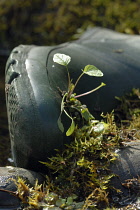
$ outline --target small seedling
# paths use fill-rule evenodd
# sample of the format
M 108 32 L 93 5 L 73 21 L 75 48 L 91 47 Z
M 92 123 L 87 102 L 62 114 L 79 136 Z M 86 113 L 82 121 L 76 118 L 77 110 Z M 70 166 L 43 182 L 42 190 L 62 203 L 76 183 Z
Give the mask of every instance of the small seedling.
M 80 101 L 77 100 L 77 98 L 90 94 L 96 91 L 105 85 L 106 84 L 102 83 L 97 87 L 87 92 L 83 93 L 79 95 L 76 95 L 76 93 L 74 93 L 75 88 L 77 85 L 79 81 L 84 74 L 91 76 L 98 77 L 102 77 L 103 75 L 102 71 L 93 65 L 86 65 L 82 71 L 82 72 L 76 81 L 75 84 L 73 84 L 69 74 L 68 65 L 70 63 L 71 59 L 71 57 L 67 55 L 58 53 L 56 54 L 54 54 L 53 60 L 54 62 L 59 64 L 65 66 L 67 72 L 68 78 L 68 86 L 67 90 L 63 96 L 61 104 L 61 112 L 59 117 L 58 122 L 59 129 L 63 132 L 64 132 L 64 127 L 61 120 L 61 116 L 63 112 L 64 111 L 67 116 L 71 119 L 71 125 L 66 133 L 67 136 L 69 136 L 74 132 L 75 128 L 75 117 L 71 116 L 66 110 L 65 108 L 67 107 L 67 108 L 69 107 L 77 111 L 81 114 L 82 118 L 88 121 L 95 118 L 89 113 L 89 112 L 86 106 L 81 104 Z

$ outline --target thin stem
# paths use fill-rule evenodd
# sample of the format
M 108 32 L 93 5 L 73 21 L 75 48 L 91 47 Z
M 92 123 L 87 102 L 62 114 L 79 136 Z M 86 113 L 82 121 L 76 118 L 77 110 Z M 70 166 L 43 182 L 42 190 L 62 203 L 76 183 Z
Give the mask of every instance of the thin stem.
M 11 191 L 3 189 L 0 189 L 0 191 L 5 192 L 6 192 L 13 195 L 13 196 L 18 197 L 16 193 L 16 192 Z
M 71 80 L 70 79 L 70 75 L 68 70 L 68 66 L 66 64 L 66 68 L 68 76 L 68 91 L 69 91 Z
M 82 76 L 83 76 L 84 72 L 78 77 L 78 78 L 75 83 L 73 88 L 69 91 L 67 98 L 69 98 L 73 92 L 79 81 Z
M 94 92 L 99 89 L 103 86 L 105 86 L 104 82 L 103 84 L 102 82 L 101 85 L 92 90 L 79 95 L 75 96 L 74 97 L 74 98 L 78 98 L 89 94 L 93 92 Z
M 65 109 L 64 110 L 65 114 L 73 121 L 73 118 L 69 115 Z
M 72 94 L 79 81 L 84 74 L 84 72 L 82 72 L 82 73 L 78 78 L 76 81 L 73 89 L 72 92 Z

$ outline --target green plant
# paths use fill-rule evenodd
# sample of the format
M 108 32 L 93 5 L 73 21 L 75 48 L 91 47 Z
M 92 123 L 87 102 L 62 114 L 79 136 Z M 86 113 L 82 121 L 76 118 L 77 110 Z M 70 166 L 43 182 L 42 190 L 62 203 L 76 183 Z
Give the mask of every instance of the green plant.
M 51 180 L 53 184 L 53 191 L 59 195 L 63 198 L 65 198 L 75 194 L 77 195 L 77 201 L 84 200 L 84 206 L 80 209 L 87 209 L 87 207 L 98 209 L 98 204 L 108 205 L 109 201 L 108 199 L 108 195 L 110 188 L 110 181 L 114 174 L 110 173 L 109 168 L 110 163 L 114 161 L 117 157 L 117 155 L 114 148 L 119 147 L 119 139 L 118 130 L 114 122 L 113 117 L 113 113 L 106 115 L 106 122 L 100 122 L 92 123 L 92 120 L 87 124 L 78 129 L 76 126 L 73 136 L 73 141 L 62 150 L 57 152 L 56 156 L 51 157 L 48 161 L 43 163 L 49 168 L 52 175 Z
M 68 65 L 71 60 L 69 56 L 62 54 L 54 54 L 53 60 L 57 63 L 66 67 L 68 78 L 68 87 L 66 92 L 62 94 L 61 111 L 58 121 L 59 128 L 63 131 L 64 129 L 61 120 L 61 115 L 63 111 L 70 118 L 72 122 L 70 127 L 66 133 L 67 136 L 72 135 L 73 139 L 70 145 L 66 145 L 65 149 L 61 151 L 57 151 L 56 156 L 52 157 L 46 162 L 43 163 L 51 170 L 52 174 L 55 174 L 55 178 L 53 180 L 54 186 L 53 190 L 59 194 L 60 196 L 65 198 L 65 195 L 70 196 L 74 194 L 78 195 L 78 201 L 81 197 L 83 200 L 86 196 L 86 200 L 82 208 L 83 209 L 87 209 L 87 207 L 95 208 L 99 202 L 108 204 L 108 196 L 109 184 L 110 180 L 114 175 L 109 172 L 108 167 L 110 163 L 115 160 L 117 156 L 114 151 L 116 146 L 119 146 L 119 137 L 117 134 L 118 130 L 114 122 L 113 113 L 103 116 L 105 120 L 100 122 L 93 117 L 86 106 L 81 104 L 81 103 L 77 98 L 93 92 L 97 90 L 101 87 L 105 85 L 104 83 L 92 90 L 83 94 L 77 95 L 74 92 L 75 88 L 78 83 L 80 79 L 84 74 L 88 74 L 90 76 L 103 76 L 103 73 L 93 65 L 87 65 L 73 85 L 68 69 Z
M 58 121 L 58 125 L 61 131 L 63 132 L 64 130 L 63 123 L 62 125 L 61 118 L 62 112 L 64 111 L 67 116 L 72 120 L 71 125 L 66 133 L 67 136 L 69 136 L 74 132 L 75 128 L 75 115 L 73 118 L 72 114 L 72 110 L 70 111 L 70 115 L 66 110 L 65 107 L 71 109 L 75 110 L 79 112 L 81 116 L 84 120 L 88 121 L 95 118 L 89 113 L 89 112 L 88 108 L 84 105 L 84 107 L 77 99 L 77 98 L 90 94 L 94 92 L 105 85 L 106 84 L 102 83 L 97 87 L 87 92 L 83 93 L 79 95 L 76 95 L 76 93 L 74 93 L 75 88 L 83 75 L 86 74 L 90 76 L 98 77 L 102 77 L 103 75 L 103 73 L 97 68 L 93 65 L 86 65 L 82 71 L 82 72 L 76 81 L 75 84 L 73 84 L 69 74 L 68 65 L 70 63 L 71 59 L 71 57 L 67 55 L 58 53 L 54 55 L 53 60 L 55 62 L 61 65 L 65 66 L 66 70 L 67 70 L 68 80 L 68 86 L 67 91 L 63 94 L 62 98 L 61 107 L 61 112 Z
M 27 207 L 25 210 L 30 209 L 62 209 L 69 209 L 74 210 L 79 209 L 81 210 L 92 209 L 96 210 L 105 208 L 105 206 L 109 206 L 109 194 L 112 189 L 115 190 L 110 184 L 110 180 L 115 175 L 110 172 L 109 166 L 117 157 L 115 151 L 121 144 L 121 146 L 125 145 L 124 138 L 125 136 L 125 141 L 133 140 L 130 135 L 131 126 L 134 125 L 138 130 L 140 126 L 139 103 L 139 90 L 134 89 L 130 95 L 127 95 L 127 107 L 125 104 L 126 100 L 123 98 L 119 98 L 122 110 L 126 113 L 128 112 L 135 117 L 132 117 L 132 121 L 128 130 L 123 127 L 120 128 L 116 126 L 114 115 L 114 112 L 106 115 L 102 114 L 103 120 L 101 121 L 95 120 L 85 105 L 82 105 L 74 91 L 75 87 L 82 76 L 87 72 L 93 72 L 93 70 L 98 71 L 95 66 L 86 66 L 77 80 L 75 84 L 72 83 L 67 66 L 71 59 L 69 56 L 57 54 L 59 55 L 59 59 L 55 57 L 54 61 L 56 61 L 65 66 L 68 74 L 68 89 L 62 96 L 61 111 L 58 123 L 61 124 L 61 115 L 63 110 L 73 122 L 67 132 L 67 136 L 72 134 L 73 140 L 70 144 L 65 146 L 62 150 L 57 150 L 56 156 L 51 157 L 46 162 L 41 162 L 46 165 L 50 172 L 46 177 L 46 185 L 43 187 L 36 182 L 35 186 L 31 188 L 20 178 L 15 181 L 18 189 L 16 194 Z M 88 92 L 88 94 L 100 88 L 102 84 L 100 86 Z M 79 95 L 81 96 L 85 95 L 85 93 Z M 102 77 L 102 72 L 99 73 Z M 116 188 L 117 192 L 120 190 Z M 78 117 L 76 114 L 78 112 Z

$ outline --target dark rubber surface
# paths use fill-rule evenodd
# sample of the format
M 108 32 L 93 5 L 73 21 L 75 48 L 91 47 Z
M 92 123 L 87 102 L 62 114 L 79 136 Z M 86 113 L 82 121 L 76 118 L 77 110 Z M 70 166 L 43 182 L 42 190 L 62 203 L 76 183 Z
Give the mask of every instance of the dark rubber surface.
M 61 98 L 58 90 L 58 86 L 62 90 L 66 90 L 67 86 L 67 74 L 63 66 L 61 66 L 53 62 L 53 55 L 56 53 L 63 53 L 71 56 L 71 62 L 69 65 L 70 74 L 74 82 L 81 72 L 85 65 L 92 64 L 101 69 L 104 74 L 104 76 L 100 78 L 90 77 L 85 75 L 79 83 L 75 91 L 79 94 L 90 90 L 98 86 L 102 81 L 107 85 L 98 91 L 82 98 L 80 100 L 87 105 L 92 113 L 99 119 L 101 112 L 110 112 L 115 106 L 117 102 L 114 96 L 122 96 L 125 92 L 129 92 L 133 88 L 140 88 L 140 61 L 139 57 L 140 53 L 140 37 L 136 36 L 120 34 L 106 29 L 95 28 L 84 33 L 82 37 L 78 40 L 73 42 L 65 43 L 61 45 L 49 47 L 32 46 L 20 45 L 13 50 L 7 62 L 6 71 L 6 92 L 8 117 L 12 151 L 16 166 L 38 171 L 42 170 L 42 165 L 37 161 L 44 161 L 54 153 L 54 149 L 59 149 L 63 147 L 65 143 L 69 143 L 70 139 L 65 137 L 65 133 L 61 133 L 58 127 L 57 122 L 60 112 L 60 108 Z M 67 128 L 70 122 L 68 121 L 67 117 L 63 116 Z

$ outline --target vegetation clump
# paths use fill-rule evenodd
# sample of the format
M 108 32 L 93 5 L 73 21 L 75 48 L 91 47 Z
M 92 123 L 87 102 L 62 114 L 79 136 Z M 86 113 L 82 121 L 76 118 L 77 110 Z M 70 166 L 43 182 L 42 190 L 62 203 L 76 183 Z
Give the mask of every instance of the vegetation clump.
M 71 120 L 71 124 L 65 135 L 67 136 L 71 136 L 73 140 L 69 145 L 65 145 L 65 148 L 61 150 L 57 150 L 57 155 L 52 157 L 46 162 L 42 162 L 48 167 L 50 174 L 46 176 L 46 184 L 43 186 L 36 184 L 34 188 L 30 188 L 20 179 L 16 182 L 18 189 L 19 198 L 27 205 L 24 209 L 69 209 L 73 210 L 78 209 L 82 210 L 91 209 L 102 209 L 108 206 L 110 202 L 109 195 L 111 189 L 118 191 L 120 189 L 114 189 L 110 184 L 110 180 L 115 175 L 110 172 L 109 167 L 112 162 L 117 159 L 117 153 L 114 151 L 123 145 L 124 141 L 133 140 L 130 135 L 125 135 L 131 132 L 133 128 L 132 125 L 136 122 L 136 130 L 140 128 L 140 117 L 138 109 L 139 99 L 140 94 L 139 90 L 132 90 L 131 94 L 126 96 L 126 100 L 123 98 L 118 98 L 121 104 L 115 111 L 109 114 L 105 115 L 102 114 L 103 120 L 99 121 L 94 118 L 86 106 L 82 104 L 78 99 L 80 97 L 93 92 L 105 85 L 104 83 L 92 90 L 86 93 L 78 95 L 74 92 L 75 87 L 80 79 L 84 74 L 88 74 L 90 76 L 103 76 L 102 72 L 94 66 L 90 65 L 86 66 L 77 80 L 75 84 L 73 84 L 68 71 L 68 64 L 71 59 L 69 56 L 62 54 L 55 54 L 53 60 L 66 68 L 68 77 L 68 88 L 66 92 L 62 92 L 62 98 L 60 115 L 58 121 L 58 125 L 61 131 L 64 132 L 64 127 L 61 121 L 61 116 L 63 111 Z M 122 114 L 123 107 L 127 108 L 124 112 L 126 115 L 127 109 L 131 117 L 133 113 L 132 122 L 129 118 L 129 125 L 122 125 L 124 121 L 117 126 L 115 122 L 115 117 Z M 124 134 L 121 130 L 125 130 Z
M 59 151 L 55 157 L 50 158 L 50 161 L 44 163 L 51 171 L 56 176 L 53 180 L 56 192 L 63 197 L 67 196 L 71 196 L 72 194 L 76 194 L 79 200 L 84 200 L 84 198 L 87 198 L 85 203 L 82 209 L 86 209 L 89 206 L 95 207 L 100 203 L 104 203 L 108 204 L 108 194 L 109 184 L 110 180 L 114 175 L 110 173 L 108 167 L 111 162 L 116 159 L 117 155 L 114 149 L 119 146 L 119 139 L 117 133 L 117 129 L 114 122 L 113 118 L 113 114 L 104 116 L 108 121 L 100 122 L 93 117 L 86 106 L 81 104 L 81 103 L 77 98 L 84 96 L 93 92 L 105 85 L 103 82 L 101 85 L 94 89 L 85 93 L 78 95 L 74 94 L 74 90 L 81 77 L 85 74 L 87 74 L 90 76 L 103 76 L 103 73 L 93 65 L 88 65 L 82 70 L 82 74 L 78 77 L 77 81 L 73 84 L 68 71 L 68 66 L 67 66 L 70 61 L 70 57 L 63 54 L 55 54 L 53 60 L 58 63 L 66 67 L 68 75 L 68 88 L 67 92 L 62 95 L 61 111 L 60 116 L 58 122 L 59 128 L 63 131 L 62 127 L 61 116 L 63 110 L 71 120 L 71 125 L 66 134 L 67 136 L 72 135 L 73 140 L 70 145 L 66 145 L 66 149 Z

